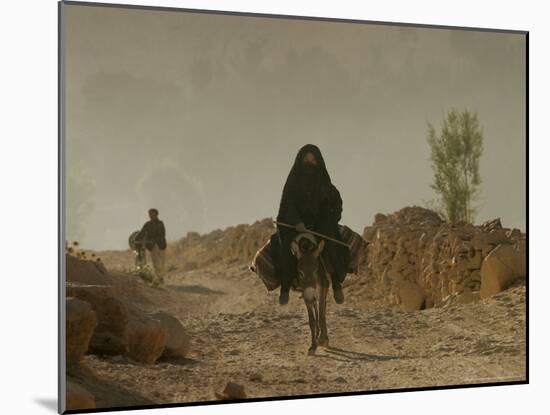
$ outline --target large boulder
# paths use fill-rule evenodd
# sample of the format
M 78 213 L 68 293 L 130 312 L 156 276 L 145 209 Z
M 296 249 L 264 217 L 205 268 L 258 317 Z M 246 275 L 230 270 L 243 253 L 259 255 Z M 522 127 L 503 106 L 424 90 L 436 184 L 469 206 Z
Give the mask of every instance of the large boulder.
M 484 260 L 481 267 L 481 281 L 480 294 L 481 298 L 486 298 L 506 289 L 517 280 L 526 277 L 526 270 L 525 245 L 519 244 L 514 245 L 499 245 L 494 249 L 490 253 Z
M 70 297 L 66 299 L 66 359 L 68 367 L 76 365 L 88 350 L 89 344 L 97 324 L 96 315 L 91 306 L 88 302 L 76 298 Z
M 481 251 L 484 257 L 493 249 L 498 245 L 503 244 L 508 244 L 511 242 L 506 233 L 505 229 L 493 229 L 492 231 L 485 233 L 479 233 L 473 237 L 472 241 L 472 245 L 474 249 Z
M 215 392 L 216 397 L 219 399 L 225 400 L 246 399 L 247 395 L 245 389 L 245 387 L 241 384 L 229 381 L 226 385 L 224 389 L 221 393 Z
M 189 351 L 190 341 L 190 336 L 180 321 L 180 320 L 173 316 L 161 311 L 158 311 L 150 314 L 150 317 L 160 322 L 166 331 L 167 335 L 166 343 L 163 351 L 162 356 L 167 357 L 185 357 Z
M 516 228 L 512 228 L 514 229 L 507 230 L 506 233 L 507 237 L 511 240 L 515 240 L 513 241 L 520 239 L 522 236 L 522 234 L 520 230 Z
M 422 289 L 416 284 L 412 282 L 404 280 L 396 283 L 394 289 L 394 297 L 397 304 L 400 304 L 401 308 L 405 311 L 414 311 L 422 309 L 424 307 L 425 299 L 425 295 Z
M 363 233 L 363 237 L 366 241 L 370 242 L 373 242 L 375 239 L 377 234 L 377 230 L 375 226 L 366 226 L 364 229 Z
M 526 239 L 518 239 L 514 246 L 518 252 L 516 266 L 516 270 L 520 277 L 526 277 L 527 269 L 527 264 Z
M 95 409 L 96 407 L 95 397 L 88 391 L 82 386 L 73 382 L 68 381 L 66 385 L 66 410 L 84 410 Z
M 502 226 L 500 218 L 495 219 L 484 222 L 481 226 L 481 229 L 485 232 L 490 232 L 494 230 L 497 230 L 502 229 Z
M 129 317 L 127 330 L 128 354 L 131 358 L 139 362 L 149 364 L 153 364 L 163 353 L 168 337 L 168 331 L 159 320 L 153 318 L 147 315 L 137 308 L 130 307 L 129 310 Z
M 374 224 L 377 225 L 378 225 L 382 224 L 386 222 L 388 218 L 387 216 L 381 213 L 376 213 L 375 216 Z
M 91 285 L 109 285 L 108 272 L 102 263 L 98 261 L 84 260 L 80 259 L 66 253 L 66 276 L 67 282 L 76 282 Z
M 88 285 L 76 283 L 67 283 L 67 296 L 75 297 L 90 304 L 96 315 L 98 323 L 90 342 L 89 350 L 93 353 L 103 355 L 120 355 L 128 353 L 127 331 L 128 317 L 128 313 L 126 305 L 116 298 L 111 286 L 95 285 Z

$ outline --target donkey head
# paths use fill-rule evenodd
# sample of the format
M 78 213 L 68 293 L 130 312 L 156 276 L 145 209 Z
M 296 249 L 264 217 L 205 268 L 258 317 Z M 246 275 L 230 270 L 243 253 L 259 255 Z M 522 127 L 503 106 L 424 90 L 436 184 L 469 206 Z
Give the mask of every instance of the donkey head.
M 306 292 L 307 288 L 315 288 L 318 280 L 318 275 L 319 263 L 318 259 L 324 247 L 324 240 L 322 240 L 318 243 L 313 235 L 308 233 L 301 233 L 291 243 L 291 249 L 293 254 L 297 259 L 298 283 L 300 287 L 304 290 L 304 294 L 308 294 Z

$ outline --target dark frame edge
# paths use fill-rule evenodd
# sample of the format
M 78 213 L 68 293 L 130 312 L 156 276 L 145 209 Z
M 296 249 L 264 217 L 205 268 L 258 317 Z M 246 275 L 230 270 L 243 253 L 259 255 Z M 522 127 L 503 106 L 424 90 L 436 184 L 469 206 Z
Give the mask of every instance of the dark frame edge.
M 64 2 L 59 0 L 58 5 L 58 110 L 58 194 L 58 311 L 58 383 L 57 410 L 60 414 L 66 412 L 66 359 L 65 346 L 66 334 L 65 279 L 64 243 L 65 237 L 65 163 L 65 88 L 64 29 Z
M 529 327 L 529 287 L 530 275 L 529 271 L 530 255 L 530 244 L 529 237 L 530 233 L 529 228 L 529 148 L 530 130 L 529 125 L 530 121 L 529 110 L 529 88 L 530 84 L 529 73 L 529 36 L 530 34 L 528 30 L 525 34 L 525 112 L 525 127 L 526 139 L 525 144 L 526 148 L 525 152 L 526 170 L 525 182 L 526 190 L 526 217 L 526 229 L 526 278 L 525 282 L 526 286 L 526 294 L 525 305 L 526 311 L 525 320 L 526 354 L 525 359 L 526 369 L 526 382 L 529 383 Z

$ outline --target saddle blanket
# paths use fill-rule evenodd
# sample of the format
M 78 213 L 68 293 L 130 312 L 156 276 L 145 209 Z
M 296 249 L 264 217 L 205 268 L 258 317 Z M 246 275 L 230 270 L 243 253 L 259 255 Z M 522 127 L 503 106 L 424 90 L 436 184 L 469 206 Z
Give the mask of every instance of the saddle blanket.
M 274 290 L 280 286 L 280 281 L 275 277 L 274 268 L 271 255 L 270 239 L 255 253 L 249 269 L 257 274 L 269 291 Z M 360 260 L 364 254 L 364 249 L 368 243 L 360 235 L 344 225 L 338 225 L 340 234 L 343 242 L 351 245 L 348 268 L 349 272 L 353 273 L 357 273 Z

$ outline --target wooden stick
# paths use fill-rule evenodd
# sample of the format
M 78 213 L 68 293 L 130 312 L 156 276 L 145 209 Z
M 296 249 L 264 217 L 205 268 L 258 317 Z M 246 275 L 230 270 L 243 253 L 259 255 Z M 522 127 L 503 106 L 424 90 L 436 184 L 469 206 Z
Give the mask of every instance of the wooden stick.
M 322 234 L 311 230 L 304 230 L 308 233 L 310 233 L 320 237 L 331 241 L 347 247 L 349 249 L 351 249 L 351 245 Z M 295 229 L 296 231 L 296 226 L 284 223 L 283 222 L 273 221 L 273 223 L 289 228 Z

